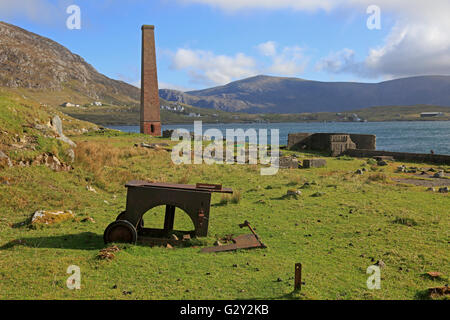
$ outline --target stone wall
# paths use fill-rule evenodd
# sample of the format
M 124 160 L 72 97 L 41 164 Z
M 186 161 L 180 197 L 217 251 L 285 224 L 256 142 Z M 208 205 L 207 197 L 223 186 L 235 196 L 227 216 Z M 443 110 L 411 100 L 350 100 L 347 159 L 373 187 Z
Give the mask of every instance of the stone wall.
M 341 154 L 348 149 L 361 149 L 376 150 L 376 136 L 374 135 L 351 134 L 343 133 L 293 133 L 288 135 L 288 144 L 287 148 L 290 150 L 303 150 L 305 149 L 330 152 L 333 157 Z
M 375 135 L 365 134 L 350 134 L 350 137 L 352 141 L 356 144 L 356 149 L 376 150 L 376 137 Z
M 450 156 L 448 155 L 429 154 L 413 153 L 396 152 L 384 151 L 368 150 L 362 149 L 356 149 L 350 150 L 350 149 L 345 151 L 345 154 L 354 157 L 358 157 L 369 158 L 377 156 L 391 156 L 397 161 L 415 162 L 426 163 L 430 163 L 450 165 Z

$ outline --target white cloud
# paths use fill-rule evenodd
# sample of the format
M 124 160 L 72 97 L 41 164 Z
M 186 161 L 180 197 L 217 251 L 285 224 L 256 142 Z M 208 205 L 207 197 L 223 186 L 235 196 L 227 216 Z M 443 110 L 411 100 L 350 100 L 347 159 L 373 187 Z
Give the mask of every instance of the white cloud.
M 190 78 L 191 82 L 204 85 L 223 85 L 235 80 L 253 76 L 263 73 L 269 73 L 279 76 L 292 76 L 297 75 L 303 72 L 308 61 L 303 55 L 303 49 L 297 46 L 287 47 L 283 47 L 279 52 L 277 45 L 274 41 L 267 41 L 256 46 L 260 54 L 269 58 L 269 63 L 265 64 L 261 62 L 257 62 L 256 58 L 248 56 L 242 53 L 238 53 L 233 56 L 221 55 L 217 55 L 209 51 L 195 50 L 180 48 L 172 55 L 172 60 L 171 69 L 186 71 Z
M 328 11 L 343 1 L 341 0 L 177 0 L 184 3 L 191 3 L 204 4 L 223 9 L 229 11 L 233 11 L 245 9 L 277 9 L 288 8 L 296 10 L 314 11 L 320 9 Z
M 169 89 L 176 90 L 184 92 L 188 91 L 192 91 L 194 89 L 170 83 L 159 81 L 159 89 Z
M 257 47 L 260 53 L 265 56 L 274 56 L 276 53 L 276 43 L 273 41 L 267 41 L 267 42 L 259 44 Z
M 48 24 L 55 20 L 55 16 L 56 16 L 58 12 L 58 6 L 54 4 L 47 0 L 0 0 L 0 19 L 5 19 L 5 20 L 13 18 L 20 17 L 26 18 L 34 22 L 43 23 Z M 61 10 L 61 16 L 65 14 L 65 10 Z
M 249 77 L 257 74 L 256 64 L 254 59 L 242 53 L 238 53 L 234 56 L 220 55 L 216 55 L 209 51 L 185 49 L 178 49 L 174 55 L 172 61 L 172 68 L 178 70 L 184 70 L 188 72 L 192 82 L 208 85 L 220 85 L 228 83 L 236 79 Z
M 375 4 L 380 7 L 382 24 L 383 28 L 383 15 L 390 14 L 397 18 L 397 23 L 383 43 L 369 50 L 365 59 L 356 61 L 351 49 L 344 49 L 320 60 L 316 67 L 331 73 L 338 73 L 347 72 L 366 77 L 396 77 L 429 74 L 450 74 L 450 37 L 447 33 L 450 29 L 450 21 L 448 17 L 450 10 L 450 0 L 435 0 L 431 1 L 417 0 L 312 0 L 177 0 L 186 3 L 204 4 L 220 8 L 227 11 L 254 9 L 274 10 L 281 9 L 287 9 L 303 11 L 332 11 L 337 9 L 344 10 L 358 10 L 365 14 L 367 6 Z M 267 43 L 259 49 L 270 56 L 271 44 Z M 280 71 L 291 68 L 284 68 L 285 63 L 280 63 L 277 69 Z
M 287 76 L 293 76 L 298 75 L 303 72 L 309 60 L 303 56 L 303 49 L 297 46 L 291 47 L 284 47 L 281 53 L 274 52 L 273 57 L 272 55 L 273 60 L 272 65 L 268 69 L 269 72 L 276 75 Z

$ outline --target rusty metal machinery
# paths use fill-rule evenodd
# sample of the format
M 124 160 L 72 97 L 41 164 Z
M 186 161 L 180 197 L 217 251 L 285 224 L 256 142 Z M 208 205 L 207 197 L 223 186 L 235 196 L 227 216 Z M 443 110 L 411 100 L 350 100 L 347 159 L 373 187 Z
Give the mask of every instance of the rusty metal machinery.
M 116 220 L 107 226 L 104 233 L 104 239 L 105 243 L 114 242 L 119 242 L 136 243 L 137 241 L 153 245 L 163 245 L 167 244 L 176 245 L 182 241 L 192 236 L 202 237 L 207 236 L 210 212 L 211 192 L 226 193 L 233 193 L 232 189 L 228 188 L 224 188 L 220 185 L 215 185 L 202 183 L 195 185 L 174 184 L 162 183 L 155 183 L 144 181 L 131 181 L 125 185 L 127 188 L 127 197 L 126 210 L 118 215 Z M 164 226 L 163 229 L 156 229 L 144 228 L 143 221 L 143 216 L 147 211 L 158 206 L 166 206 Z M 193 223 L 195 230 L 187 232 L 185 231 L 175 231 L 183 236 L 182 240 L 176 237 L 170 238 L 170 236 L 173 232 L 175 213 L 175 208 L 179 208 L 188 214 Z

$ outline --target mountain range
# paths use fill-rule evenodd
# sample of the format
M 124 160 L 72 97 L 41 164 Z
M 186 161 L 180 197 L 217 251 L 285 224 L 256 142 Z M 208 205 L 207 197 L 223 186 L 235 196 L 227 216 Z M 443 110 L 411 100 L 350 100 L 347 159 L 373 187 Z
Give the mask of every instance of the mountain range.
M 335 82 L 329 82 L 311 81 L 297 78 L 275 77 L 262 75 L 232 82 L 226 85 L 202 90 L 183 92 L 165 89 L 160 90 L 160 97 L 170 101 L 177 101 L 198 107 L 218 109 L 226 111 L 253 113 L 292 113 L 315 112 L 340 112 L 376 106 L 398 106 L 427 105 L 450 106 L 450 76 L 422 76 L 399 79 L 377 83 Z

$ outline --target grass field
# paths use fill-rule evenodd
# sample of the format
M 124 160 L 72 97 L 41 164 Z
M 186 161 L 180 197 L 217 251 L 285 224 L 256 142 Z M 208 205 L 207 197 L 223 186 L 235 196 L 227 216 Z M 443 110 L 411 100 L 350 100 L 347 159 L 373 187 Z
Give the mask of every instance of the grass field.
M 261 176 L 257 165 L 176 165 L 171 162 L 169 151 L 134 148 L 135 143 L 165 141 L 140 135 L 107 131 L 71 137 L 77 144 L 74 170 L 67 172 L 55 172 L 44 166 L 14 167 L 0 170 L 0 299 L 425 299 L 427 288 L 446 285 L 450 269 L 449 259 L 450 201 L 448 194 L 427 192 L 425 188 L 393 182 L 391 178 L 409 175 L 394 172 L 399 163 L 391 163 L 386 167 L 378 167 L 365 159 L 327 158 L 327 167 L 312 169 L 281 169 L 275 176 Z M 185 183 L 209 182 L 231 187 L 242 195 L 237 203 L 222 201 L 221 195 L 213 194 L 208 238 L 196 239 L 191 247 L 171 249 L 138 245 L 120 244 L 113 260 L 98 260 L 98 251 L 105 247 L 102 237 L 104 229 L 125 208 L 126 190 L 123 184 L 132 179 Z M 229 234 L 237 235 L 249 232 L 237 226 L 245 220 L 249 220 L 268 248 L 211 254 L 200 254 L 201 247 L 213 244 L 217 239 Z M 77 216 L 73 219 L 50 226 L 31 226 L 31 215 L 39 209 L 56 210 L 72 210 Z M 381 290 L 368 290 L 366 268 L 381 259 L 385 265 L 381 270 Z M 71 264 L 81 267 L 81 290 L 70 290 L 66 287 L 67 269 Z M 302 263 L 305 284 L 300 292 L 293 292 L 294 265 L 297 261 Z M 145 215 L 145 226 L 162 227 L 164 214 L 161 208 Z M 176 210 L 175 229 L 190 230 L 194 227 L 185 213 Z M 303 192 L 297 199 L 284 197 L 288 189 L 299 189 Z M 430 271 L 439 271 L 443 276 L 433 280 L 424 275 Z M 364 166 L 368 171 L 363 175 L 356 175 L 355 171 Z M 308 188 L 300 189 L 305 182 L 316 182 Z M 312 154 L 296 153 L 303 158 Z M 96 192 L 87 190 L 87 186 L 94 188 Z M 95 221 L 83 221 L 88 216 Z M 320 197 L 311 196 L 320 192 Z

